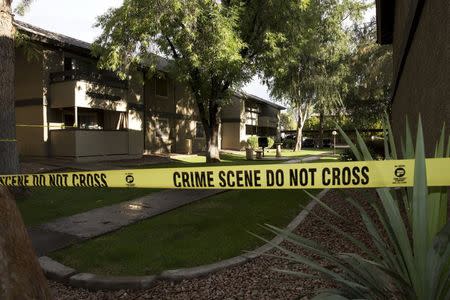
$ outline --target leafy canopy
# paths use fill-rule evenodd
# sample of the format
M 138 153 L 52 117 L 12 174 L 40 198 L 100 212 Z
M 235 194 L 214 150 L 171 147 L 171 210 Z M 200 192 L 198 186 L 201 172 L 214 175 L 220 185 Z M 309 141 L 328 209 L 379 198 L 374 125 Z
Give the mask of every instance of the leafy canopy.
M 354 27 L 352 34 L 352 43 L 355 47 L 352 51 L 352 55 L 348 63 L 350 71 L 344 79 L 347 87 L 346 93 L 343 99 L 347 114 L 350 116 L 350 120 L 354 127 L 361 128 L 381 127 L 380 116 L 385 112 L 390 112 L 390 99 L 392 76 L 392 46 L 388 45 L 376 45 L 376 32 L 375 19 L 369 23 Z
M 171 59 L 173 63 L 171 67 L 178 79 L 189 84 L 197 101 L 221 100 L 226 98 L 230 87 L 239 87 L 250 79 L 258 70 L 258 62 L 271 57 L 278 49 L 281 42 L 286 41 L 287 37 L 293 35 L 287 31 L 293 30 L 293 24 L 298 22 L 299 13 L 305 8 L 309 1 L 303 0 L 246 0 L 230 0 L 226 1 L 204 0 L 126 0 L 120 8 L 112 9 L 98 19 L 98 25 L 103 29 L 103 33 L 97 41 L 95 49 L 101 56 L 100 65 L 125 75 L 133 64 L 146 64 L 155 70 L 158 62 L 158 55 Z
M 359 19 L 366 6 L 360 1 L 318 0 L 311 0 L 307 9 L 303 10 L 300 17 L 300 26 L 291 31 L 292 35 L 287 38 L 285 47 L 279 49 L 275 56 L 265 61 L 265 79 L 271 89 L 272 95 L 280 99 L 284 99 L 296 107 L 301 107 L 309 104 L 319 106 L 325 106 L 330 103 L 336 103 L 340 102 L 343 88 L 342 81 L 348 69 L 343 62 L 347 57 L 350 51 L 349 42 L 349 35 L 343 23 L 349 18 Z

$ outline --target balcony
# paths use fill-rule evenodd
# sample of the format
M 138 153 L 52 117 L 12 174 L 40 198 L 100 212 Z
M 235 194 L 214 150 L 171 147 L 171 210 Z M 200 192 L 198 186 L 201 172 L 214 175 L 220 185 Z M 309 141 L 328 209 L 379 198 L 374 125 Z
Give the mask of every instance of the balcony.
M 51 150 L 53 156 L 66 157 L 91 157 L 100 156 L 123 155 L 129 155 L 130 151 L 129 146 L 129 132 L 125 130 L 121 131 L 86 130 L 76 129 L 70 129 L 68 130 L 55 130 L 51 131 Z
M 114 73 L 105 71 L 89 71 L 73 70 L 69 71 L 50 73 L 50 82 L 55 83 L 69 81 L 77 81 L 82 80 L 87 81 L 101 85 L 107 86 L 113 88 L 124 89 L 124 90 L 128 89 L 128 81 L 119 79 Z
M 102 72 L 84 72 L 76 70 L 53 73 L 50 76 L 50 91 L 51 99 L 50 108 L 57 108 L 78 107 L 87 108 L 96 108 L 105 110 L 120 111 L 126 111 L 127 105 L 126 99 L 128 91 L 128 83 L 108 73 Z

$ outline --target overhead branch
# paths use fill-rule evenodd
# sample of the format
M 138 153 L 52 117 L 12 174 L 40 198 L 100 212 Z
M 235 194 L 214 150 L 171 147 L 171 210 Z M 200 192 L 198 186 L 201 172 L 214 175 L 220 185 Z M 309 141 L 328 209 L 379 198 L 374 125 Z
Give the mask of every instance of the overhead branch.
M 173 57 L 176 59 L 180 58 L 180 56 L 177 51 L 174 45 L 168 36 L 165 36 L 166 39 L 172 52 Z

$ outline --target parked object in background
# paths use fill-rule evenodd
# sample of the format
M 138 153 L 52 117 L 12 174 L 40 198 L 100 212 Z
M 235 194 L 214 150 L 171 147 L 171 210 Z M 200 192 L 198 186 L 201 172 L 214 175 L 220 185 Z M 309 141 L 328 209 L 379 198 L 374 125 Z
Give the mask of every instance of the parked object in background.
M 256 153 L 256 159 L 262 159 L 264 155 L 264 154 L 263 150 L 259 150 L 259 149 L 255 151 Z
M 308 139 L 305 139 L 302 143 L 302 148 L 314 148 L 315 146 L 314 140 L 312 139 L 306 138 Z
M 376 140 L 369 140 L 365 142 L 366 145 L 373 159 L 377 160 L 381 160 L 385 158 L 384 144 L 384 140 L 383 139 L 379 140 L 375 139 Z M 354 161 L 357 159 L 356 158 L 353 152 L 350 148 L 346 148 L 340 155 L 342 161 Z
M 331 139 L 325 138 L 327 139 L 323 139 L 323 144 L 322 142 L 323 148 L 330 148 L 334 147 L 334 144 Z
M 267 148 L 268 148 L 269 142 L 267 137 L 259 137 L 258 140 L 258 144 L 261 149 L 262 147 L 262 157 L 264 157 L 264 149 Z M 258 157 L 258 151 L 257 153 L 257 159 Z
M 295 145 L 296 141 L 296 136 L 291 134 L 290 135 L 286 135 L 284 139 L 282 141 L 282 145 L 284 149 L 293 149 Z

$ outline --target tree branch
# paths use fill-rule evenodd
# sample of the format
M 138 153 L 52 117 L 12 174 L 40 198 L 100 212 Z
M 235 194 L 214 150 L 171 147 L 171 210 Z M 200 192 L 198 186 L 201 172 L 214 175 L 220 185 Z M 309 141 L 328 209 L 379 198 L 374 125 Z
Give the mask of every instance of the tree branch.
M 173 55 L 175 59 L 181 58 L 180 57 L 174 45 L 168 36 L 165 36 L 166 39 L 171 49 Z

